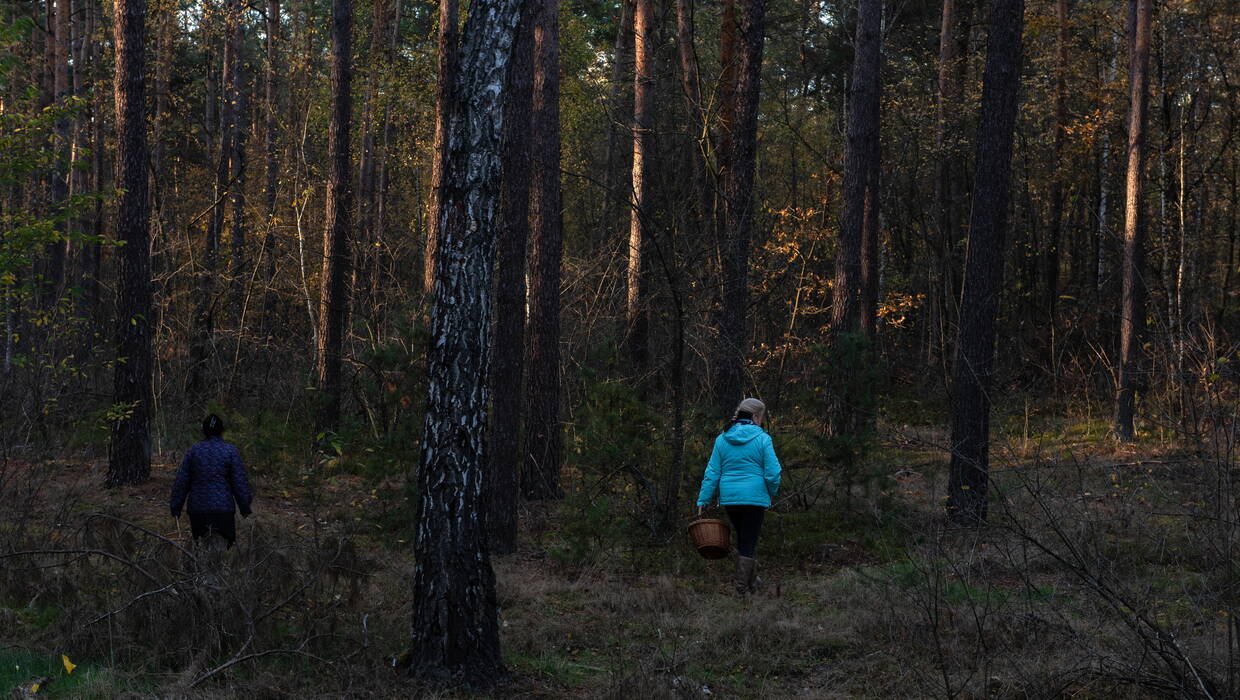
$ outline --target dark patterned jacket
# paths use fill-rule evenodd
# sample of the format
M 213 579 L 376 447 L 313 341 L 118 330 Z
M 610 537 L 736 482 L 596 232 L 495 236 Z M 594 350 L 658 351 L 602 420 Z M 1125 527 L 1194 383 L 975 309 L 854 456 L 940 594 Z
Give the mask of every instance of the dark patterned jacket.
M 178 518 L 184 505 L 190 513 L 233 513 L 235 504 L 243 516 L 249 516 L 252 496 L 245 468 L 238 450 L 220 437 L 212 437 L 195 444 L 186 452 L 173 485 L 170 500 L 172 516 Z

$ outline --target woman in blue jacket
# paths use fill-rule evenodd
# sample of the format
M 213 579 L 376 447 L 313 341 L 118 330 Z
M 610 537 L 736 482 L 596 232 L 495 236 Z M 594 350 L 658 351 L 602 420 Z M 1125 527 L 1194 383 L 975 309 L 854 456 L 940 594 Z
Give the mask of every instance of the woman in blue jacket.
M 738 594 L 754 593 L 756 577 L 756 545 L 765 512 L 779 488 L 781 467 L 774 450 L 771 437 L 761 428 L 765 415 L 765 405 L 756 398 L 746 398 L 738 406 L 730 426 L 717 437 L 702 482 L 697 502 L 699 515 L 703 507 L 716 501 L 723 506 L 737 533 L 738 554 L 734 583 Z

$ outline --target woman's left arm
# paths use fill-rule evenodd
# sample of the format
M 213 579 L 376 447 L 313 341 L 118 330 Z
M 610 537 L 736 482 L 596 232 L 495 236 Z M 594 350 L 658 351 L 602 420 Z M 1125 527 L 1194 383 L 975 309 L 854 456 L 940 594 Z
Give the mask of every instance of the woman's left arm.
M 773 447 L 773 441 L 769 434 L 765 438 L 765 450 L 763 460 L 764 478 L 766 483 L 768 494 L 773 498 L 779 490 L 781 479 L 781 465 L 777 457 Z
M 234 448 L 230 468 L 230 485 L 234 498 L 243 517 L 247 517 L 251 514 L 252 492 L 243 461 L 238 450 Z

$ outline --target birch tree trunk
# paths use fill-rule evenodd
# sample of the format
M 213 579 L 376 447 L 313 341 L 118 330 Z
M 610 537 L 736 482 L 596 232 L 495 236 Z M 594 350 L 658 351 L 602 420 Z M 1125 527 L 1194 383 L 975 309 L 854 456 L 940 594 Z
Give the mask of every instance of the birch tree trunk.
M 411 670 L 418 675 L 476 686 L 489 685 L 503 675 L 495 583 L 487 549 L 482 512 L 486 452 L 491 293 L 496 231 L 495 212 L 500 196 L 503 105 L 508 60 L 521 6 L 520 0 L 479 0 L 471 5 L 454 93 L 462 100 L 449 115 L 439 245 L 428 369 L 428 390 L 423 444 L 418 476 L 420 503 L 415 549 Z

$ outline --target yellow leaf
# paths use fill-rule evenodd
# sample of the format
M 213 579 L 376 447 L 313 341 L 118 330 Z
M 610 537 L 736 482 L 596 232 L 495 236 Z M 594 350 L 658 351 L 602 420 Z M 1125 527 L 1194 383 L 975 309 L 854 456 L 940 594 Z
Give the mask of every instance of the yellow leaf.
M 40 683 L 36 682 L 37 683 L 32 684 L 30 688 L 30 692 L 33 693 L 37 693 L 40 687 Z
M 76 665 L 72 663 L 67 655 L 62 654 L 62 661 L 64 666 L 67 673 L 71 674 L 76 667 Z

